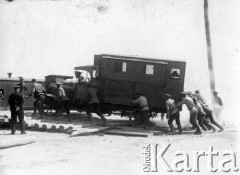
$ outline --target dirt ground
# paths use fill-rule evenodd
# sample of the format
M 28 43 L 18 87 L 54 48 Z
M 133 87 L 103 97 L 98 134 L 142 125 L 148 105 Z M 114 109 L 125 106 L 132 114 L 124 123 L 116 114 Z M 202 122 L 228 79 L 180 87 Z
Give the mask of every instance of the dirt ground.
M 112 174 L 146 174 L 143 170 L 144 157 L 143 152 L 143 147 L 149 144 L 158 144 L 160 148 L 170 143 L 171 145 L 163 157 L 171 164 L 176 159 L 175 154 L 176 151 L 186 151 L 189 156 L 190 164 L 190 168 L 194 163 L 193 155 L 193 151 L 209 151 L 210 147 L 213 146 L 214 151 L 218 151 L 220 155 L 214 157 L 213 165 L 217 167 L 222 160 L 227 160 L 222 155 L 222 151 L 233 151 L 236 155 L 237 167 L 240 167 L 239 160 L 239 147 L 240 139 L 239 134 L 240 130 L 233 125 L 225 126 L 225 131 L 221 133 L 215 133 L 207 132 L 200 136 L 195 135 L 191 132 L 184 131 L 182 135 L 174 134 L 175 135 L 163 134 L 158 136 L 142 137 L 132 137 L 109 135 L 102 133 L 88 135 L 84 136 L 72 137 L 65 133 L 40 132 L 28 130 L 26 135 L 21 135 L 19 130 L 16 135 L 10 135 L 10 130 L 7 128 L 1 128 L 0 133 L 0 141 L 6 139 L 32 136 L 36 137 L 36 142 L 31 144 L 4 149 L 0 149 L 0 175 L 7 175 L 59 175 L 66 174 L 70 175 L 89 174 Z M 199 161 L 200 168 L 200 172 L 189 172 L 177 173 L 178 174 L 239 174 L 239 172 L 233 172 L 225 173 L 219 170 L 215 173 L 211 173 L 208 169 L 207 157 L 200 157 Z M 157 162 L 158 168 L 158 172 L 151 172 L 151 174 L 177 174 L 174 172 L 167 172 L 161 163 Z M 155 119 L 158 124 L 160 116 Z M 230 168 L 230 163 L 225 165 Z M 93 120 L 98 122 L 98 119 Z

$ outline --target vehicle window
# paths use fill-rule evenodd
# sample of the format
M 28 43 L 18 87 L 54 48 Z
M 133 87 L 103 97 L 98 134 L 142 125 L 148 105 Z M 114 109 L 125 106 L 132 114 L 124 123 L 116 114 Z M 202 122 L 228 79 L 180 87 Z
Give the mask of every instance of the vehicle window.
M 115 72 L 126 72 L 127 68 L 127 62 L 116 62 L 115 65 Z
M 96 78 L 96 70 L 93 70 L 93 78 Z
M 153 75 L 154 73 L 154 65 L 147 64 L 146 67 L 146 71 L 144 72 L 148 75 Z
M 180 69 L 175 68 L 171 68 L 170 71 L 170 78 L 175 79 L 180 79 Z
M 122 72 L 126 72 L 127 68 L 127 63 L 125 62 L 123 62 L 122 67 Z

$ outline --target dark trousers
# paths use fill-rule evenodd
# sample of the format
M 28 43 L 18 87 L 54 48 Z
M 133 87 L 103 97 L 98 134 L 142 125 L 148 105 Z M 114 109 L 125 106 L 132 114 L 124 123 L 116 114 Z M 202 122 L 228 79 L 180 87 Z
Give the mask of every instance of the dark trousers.
M 206 118 L 208 118 L 212 124 L 216 126 L 220 129 L 223 129 L 223 127 L 216 122 L 213 117 L 212 112 L 208 112 L 207 114 L 206 112 Z
M 11 111 L 11 133 L 14 134 L 15 134 L 16 128 L 16 124 L 17 118 L 18 118 L 20 126 L 21 132 L 22 133 L 26 132 L 25 131 L 24 115 L 24 111 L 22 110 L 18 110 L 20 111 L 15 112 L 17 111 Z
M 38 110 L 40 115 L 43 116 L 44 116 L 43 112 L 41 108 L 42 103 L 45 97 L 42 93 L 41 95 L 37 95 L 36 98 L 36 99 L 34 103 L 34 112 L 36 115 L 36 110 Z
M 63 112 L 62 110 L 63 108 L 69 117 L 70 113 L 70 109 L 69 100 L 60 100 L 60 102 L 59 100 L 57 105 L 58 107 L 58 111 L 61 116 Z
M 197 122 L 197 119 L 198 111 L 196 110 L 190 113 L 190 123 L 194 126 L 192 127 L 196 128 L 196 132 L 199 133 L 201 133 L 201 131 L 200 127 Z
M 147 110 L 143 110 L 145 111 L 140 111 L 140 122 L 139 120 L 140 124 L 147 125 L 149 120 L 148 112 L 150 111 Z
M 87 109 L 87 115 L 90 121 L 91 121 L 92 118 L 91 113 L 95 113 L 99 116 L 100 116 L 103 121 L 107 121 L 106 120 L 102 113 L 101 114 L 100 105 L 99 103 L 91 103 L 93 104 L 88 104 Z
M 170 126 L 171 131 L 174 131 L 173 124 L 172 123 L 175 119 L 175 121 L 178 127 L 179 132 L 181 133 L 182 131 L 180 120 L 180 116 L 179 112 L 177 112 L 171 115 L 170 116 L 168 121 L 168 125 Z
M 205 115 L 204 114 L 198 113 L 197 117 L 198 123 L 204 131 L 207 131 L 209 129 L 203 124 L 205 123 L 206 125 L 206 122 L 204 122 L 205 120 Z
M 216 130 L 212 124 L 210 123 L 209 119 L 205 117 L 204 121 L 203 119 L 203 123 L 210 131 L 212 129 L 213 131 L 217 131 Z

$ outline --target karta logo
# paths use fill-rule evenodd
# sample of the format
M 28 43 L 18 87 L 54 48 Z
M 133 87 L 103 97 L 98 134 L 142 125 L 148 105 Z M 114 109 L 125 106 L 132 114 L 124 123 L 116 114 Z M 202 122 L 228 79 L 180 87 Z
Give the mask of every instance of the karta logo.
M 216 171 L 228 172 L 232 171 L 234 172 L 238 172 L 239 168 L 237 168 L 236 161 L 236 153 L 235 153 L 231 151 L 225 151 L 220 154 L 219 152 L 213 150 L 213 146 L 210 146 L 209 150 L 207 151 L 193 151 L 192 154 L 193 159 L 192 160 L 192 167 L 190 167 L 189 162 L 189 155 L 187 152 L 183 151 L 179 151 L 175 152 L 175 157 L 176 159 L 168 163 L 164 157 L 165 154 L 168 150 L 171 145 L 172 144 L 165 145 L 160 149 L 158 149 L 158 144 L 147 144 L 149 145 L 143 147 L 143 153 L 144 157 L 143 170 L 145 172 L 158 172 L 158 161 L 162 165 L 161 169 L 162 168 L 168 172 L 200 172 L 199 165 L 200 160 L 199 158 L 204 156 L 206 163 L 207 161 L 207 165 L 209 172 L 218 172 Z M 222 160 L 218 162 L 218 167 L 214 167 L 214 158 L 215 156 L 219 156 L 221 155 Z

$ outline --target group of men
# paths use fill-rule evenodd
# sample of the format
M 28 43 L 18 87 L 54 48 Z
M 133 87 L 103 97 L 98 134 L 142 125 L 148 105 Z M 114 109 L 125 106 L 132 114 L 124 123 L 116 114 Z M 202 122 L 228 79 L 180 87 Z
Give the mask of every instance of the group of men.
M 182 132 L 181 125 L 179 119 L 179 109 L 181 109 L 183 104 L 185 104 L 190 113 L 190 122 L 196 131 L 195 134 L 200 135 L 202 134 L 202 130 L 206 131 L 211 130 L 216 133 L 216 131 L 215 127 L 219 128 L 218 132 L 222 132 L 224 129 L 222 126 L 217 123 L 213 116 L 212 110 L 209 108 L 205 101 L 200 94 L 199 90 L 197 90 L 194 95 L 192 92 L 183 92 L 181 93 L 181 97 L 182 101 L 178 102 L 180 103 L 175 104 L 174 100 L 169 97 L 171 97 L 168 93 L 166 96 L 167 101 L 166 102 L 167 111 L 167 115 L 169 119 L 168 123 L 171 129 L 172 127 L 172 121 L 175 120 L 178 126 L 179 132 L 180 133 Z M 213 96 L 216 98 L 220 98 L 221 97 Z M 215 95 L 218 92 L 214 92 Z
M 171 131 L 174 132 L 173 121 L 175 120 L 179 133 L 182 133 L 182 129 L 180 119 L 180 113 L 183 104 L 185 104 L 190 113 L 190 122 L 193 127 L 191 128 L 196 129 L 195 134 L 200 135 L 202 134 L 202 130 L 206 131 L 211 130 L 216 131 L 215 127 L 219 128 L 219 133 L 225 129 L 214 119 L 212 110 L 208 106 L 205 99 L 201 95 L 199 90 L 196 90 L 194 94 L 191 92 L 181 92 L 181 101 L 177 105 L 173 99 L 172 99 L 170 94 L 165 95 L 165 101 L 167 112 L 168 125 L 169 125 Z M 11 133 L 15 135 L 16 128 L 16 124 L 17 116 L 19 121 L 22 134 L 25 134 L 24 117 L 24 112 L 23 108 L 24 98 L 28 98 L 33 95 L 35 99 L 34 106 L 34 110 L 33 115 L 36 115 L 36 111 L 38 110 L 41 117 L 45 116 L 44 115 L 41 106 L 46 94 L 46 90 L 41 84 L 36 82 L 36 79 L 32 79 L 32 86 L 29 95 L 26 95 L 27 88 L 24 82 L 22 77 L 20 77 L 20 83 L 14 87 L 14 91 L 9 97 L 8 102 L 10 106 L 11 114 Z M 102 120 L 106 125 L 106 119 L 101 112 L 100 107 L 100 102 L 98 98 L 98 90 L 95 84 L 89 84 L 87 90 L 87 115 L 90 122 L 92 121 L 91 113 L 93 112 L 97 114 Z M 149 108 L 147 98 L 140 93 L 136 93 L 136 97 L 132 99 L 132 103 L 138 104 L 140 112 L 139 122 L 146 128 L 148 123 L 149 117 Z M 62 110 L 66 112 L 68 117 L 68 121 L 71 121 L 70 116 L 69 99 L 67 96 L 65 91 L 61 85 L 61 83 L 56 83 L 57 87 L 57 113 L 62 116 Z M 214 106 L 219 109 L 217 111 L 219 116 L 220 109 L 223 104 L 221 99 L 216 91 L 213 92 L 214 98 Z
M 20 125 L 21 133 L 21 134 L 25 134 L 24 113 L 23 106 L 24 102 L 24 98 L 28 98 L 32 96 L 33 95 L 35 99 L 34 106 L 34 113 L 32 114 L 36 114 L 37 108 L 41 116 L 43 116 L 43 114 L 41 110 L 40 109 L 41 104 L 44 99 L 44 96 L 46 92 L 43 86 L 40 84 L 36 82 L 36 79 L 32 79 L 32 84 L 33 82 L 29 95 L 26 95 L 27 89 L 26 85 L 24 82 L 24 81 L 23 77 L 19 77 L 20 79 L 20 83 L 16 84 L 16 86 L 14 86 L 14 92 L 9 96 L 8 100 L 9 106 L 10 104 L 11 118 L 11 134 L 14 135 L 16 131 L 16 125 L 17 117 Z
M 16 122 L 18 117 L 21 131 L 21 134 L 25 134 L 24 115 L 23 105 L 24 103 L 24 98 L 28 98 L 32 96 L 34 96 L 35 100 L 33 105 L 34 109 L 34 111 L 32 115 L 35 116 L 37 111 L 38 110 L 41 117 L 45 116 L 44 115 L 43 111 L 41 109 L 41 105 L 44 99 L 46 94 L 46 90 L 45 89 L 41 84 L 36 82 L 36 79 L 32 79 L 32 84 L 30 92 L 28 95 L 26 94 L 27 90 L 26 83 L 25 85 L 23 77 L 19 77 L 20 79 L 20 83 L 16 84 L 16 86 L 14 86 L 14 92 L 9 96 L 8 100 L 9 106 L 10 104 L 11 118 L 11 134 L 15 134 L 16 130 Z M 59 83 L 58 86 L 57 84 L 59 94 L 58 97 L 57 97 L 60 103 L 63 103 L 63 105 L 67 107 L 65 103 L 67 99 L 65 92 L 61 87 Z M 70 112 L 71 111 L 67 110 L 66 111 L 69 116 Z M 61 113 L 60 110 L 59 113 Z
M 34 107 L 34 111 L 32 115 L 35 116 L 38 109 L 40 116 L 40 118 L 44 116 L 44 114 L 41 108 L 42 103 L 45 98 L 46 94 L 46 90 L 45 89 L 41 84 L 36 82 L 36 79 L 32 79 L 32 83 L 31 90 L 28 96 L 26 93 L 27 91 L 26 83 L 25 85 L 23 77 L 19 77 L 20 79 L 20 83 L 19 83 L 14 87 L 14 91 L 9 97 L 8 102 L 10 106 L 11 116 L 11 134 L 15 134 L 16 130 L 16 122 L 18 117 L 21 131 L 21 134 L 25 134 L 24 115 L 23 105 L 24 103 L 24 98 L 28 98 L 32 96 L 34 96 L 35 100 L 33 105 Z M 100 110 L 100 102 L 98 98 L 98 93 L 97 89 L 94 84 L 89 84 L 88 86 L 87 95 L 87 99 L 88 103 L 87 108 L 87 115 L 90 122 L 92 121 L 92 117 L 91 113 L 95 111 L 99 117 L 103 120 L 104 125 L 106 124 L 106 120 Z M 57 88 L 57 94 L 56 98 L 57 102 L 57 113 L 61 116 L 64 111 L 67 113 L 68 121 L 71 121 L 70 116 L 70 110 L 69 101 L 70 101 L 64 89 L 61 84 L 62 83 L 57 82 L 56 84 Z
M 180 134 L 182 133 L 182 129 L 180 119 L 180 112 L 182 109 L 182 105 L 185 104 L 190 113 L 190 123 L 191 123 L 193 127 L 192 128 L 196 130 L 195 133 L 196 135 L 200 135 L 202 134 L 202 130 L 206 131 L 211 130 L 215 133 L 217 131 L 215 127 L 219 128 L 218 132 L 221 132 L 225 129 L 214 119 L 212 110 L 210 109 L 206 103 L 206 100 L 200 95 L 200 91 L 196 90 L 194 95 L 192 92 L 182 92 L 181 95 L 181 100 L 180 102 L 176 104 L 174 100 L 172 99 L 170 94 L 166 94 L 165 96 L 167 113 L 168 124 L 170 128 L 171 132 L 174 132 L 175 130 L 172 123 L 175 120 L 178 130 Z M 135 103 L 139 105 L 140 109 L 141 120 L 143 120 L 139 122 L 142 123 L 145 128 L 146 126 L 149 118 L 148 113 L 149 108 L 147 100 L 147 98 L 142 95 L 143 94 L 137 93 L 137 98 L 133 99 L 131 103 Z M 216 91 L 213 92 L 215 105 L 217 105 L 222 106 L 223 104 L 221 99 Z

